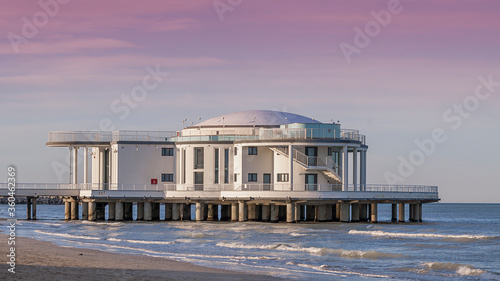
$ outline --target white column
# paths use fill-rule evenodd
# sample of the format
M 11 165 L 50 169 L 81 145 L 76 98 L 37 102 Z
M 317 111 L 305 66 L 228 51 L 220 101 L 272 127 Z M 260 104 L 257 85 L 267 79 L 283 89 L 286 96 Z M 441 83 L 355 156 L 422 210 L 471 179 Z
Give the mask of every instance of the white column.
M 357 189 L 358 179 L 358 162 L 357 158 L 358 156 L 357 152 L 357 148 L 353 148 L 353 181 L 354 191 L 358 190 Z
M 364 191 L 365 182 L 364 181 L 365 168 L 364 164 L 365 154 L 366 151 L 365 150 L 361 150 L 360 153 L 360 191 Z
M 72 150 L 73 156 L 73 160 L 72 158 L 73 164 L 72 170 L 73 168 L 72 177 L 72 182 L 73 184 L 77 184 L 78 182 L 78 165 L 77 167 L 78 159 L 78 149 L 77 147 L 73 147 L 73 152 Z
M 100 190 L 104 190 L 104 186 L 105 180 L 104 175 L 105 177 L 105 162 L 104 150 L 103 148 L 99 148 L 99 176 Z
M 290 163 L 289 172 L 290 190 L 293 191 L 293 186 L 294 182 L 293 177 L 293 162 L 294 164 L 293 157 L 293 152 L 294 148 L 293 145 L 289 145 L 289 157 Z
M 348 189 L 348 148 L 346 144 L 343 148 L 343 166 L 342 164 L 343 172 L 343 191 L 347 191 Z
M 88 177 L 88 170 L 89 172 L 88 165 L 88 158 L 89 154 L 88 147 L 84 147 L 84 160 L 83 158 L 84 162 L 83 173 L 84 178 L 83 179 L 83 183 L 86 184 L 89 182 Z
M 367 150 L 364 150 L 363 152 L 363 156 L 364 155 L 362 164 L 363 166 L 363 180 L 362 178 L 363 184 L 363 191 L 366 191 L 366 171 L 367 155 Z

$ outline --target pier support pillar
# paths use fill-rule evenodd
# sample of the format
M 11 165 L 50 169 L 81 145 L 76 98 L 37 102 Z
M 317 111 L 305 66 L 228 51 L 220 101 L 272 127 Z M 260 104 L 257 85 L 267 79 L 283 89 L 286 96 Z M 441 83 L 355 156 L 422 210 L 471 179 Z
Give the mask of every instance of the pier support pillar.
M 409 204 L 409 221 L 412 222 L 414 221 L 414 204 Z
M 37 197 L 33 197 L 32 200 L 32 220 L 36 220 L 37 218 L 36 212 L 37 208 Z
M 423 221 L 422 214 L 422 207 L 423 207 L 422 203 L 419 203 L 418 206 L 419 206 L 418 209 L 418 221 L 421 222 Z M 32 205 L 35 206 L 36 206 L 36 204 Z M 35 201 L 36 203 L 36 199 L 35 197 Z M 35 216 L 34 214 L 33 216 Z
M 89 209 L 88 206 L 89 208 L 89 203 L 87 202 L 82 202 L 82 220 L 88 220 Z
M 156 221 L 160 219 L 160 203 L 151 203 L 152 215 L 152 220 L 154 220 Z
M 399 222 L 405 222 L 405 205 L 404 203 L 400 203 L 399 206 Z
M 341 205 L 342 204 L 339 203 L 335 204 L 335 221 L 339 221 L 340 223 L 341 219 Z
M 341 203 L 341 222 L 350 222 L 350 204 L 346 203 Z
M 254 221 L 258 220 L 257 214 L 258 206 L 255 204 L 247 204 L 248 216 L 248 220 L 250 221 Z
M 182 220 L 190 221 L 191 219 L 191 205 L 186 203 L 187 204 L 180 204 L 183 205 Z
M 144 219 L 144 202 L 137 202 L 136 207 L 137 205 L 137 213 L 136 220 L 139 221 L 145 220 Z
M 366 204 L 361 204 L 360 207 L 360 221 L 365 222 L 367 222 L 369 217 L 368 216 L 368 205 Z
M 105 209 L 106 203 L 98 202 L 100 203 L 96 203 L 96 219 L 99 220 L 105 220 Z
M 266 222 L 270 221 L 270 205 L 268 204 L 264 204 L 266 205 L 262 205 L 262 211 L 261 220 Z
M 352 212 L 351 215 L 351 222 L 359 222 L 360 220 L 360 205 L 355 203 L 354 203 L 352 204 L 351 205 Z
M 377 223 L 378 221 L 378 205 L 376 203 L 372 203 L 371 205 L 370 212 L 370 222 L 373 223 Z
M 96 219 L 96 203 L 94 202 L 88 202 L 88 220 L 91 221 L 95 221 Z
M 176 221 L 180 220 L 180 209 L 179 205 L 181 204 L 176 203 L 172 203 L 172 220 L 174 221 Z
M 286 221 L 286 205 L 279 205 L 279 221 Z
M 73 197 L 71 200 L 71 220 L 78 220 L 79 218 L 78 202 L 76 197 Z
M 125 202 L 124 205 L 124 220 L 133 220 L 133 203 L 131 202 Z
M 204 204 L 201 202 L 197 202 L 195 208 L 196 212 L 195 216 L 196 221 L 203 221 L 204 215 L 203 211 L 204 209 Z
M 270 221 L 273 222 L 279 222 L 279 206 L 275 204 L 270 204 Z
M 325 204 L 327 205 L 323 205 L 325 206 L 326 220 L 327 221 L 333 221 L 333 205 L 331 204 Z
M 116 203 L 114 202 L 108 202 L 108 220 L 115 220 L 116 216 Z
M 65 205 L 65 220 L 70 220 L 71 218 L 71 202 L 67 199 L 64 201 Z
M 239 216 L 238 215 L 238 203 L 231 203 L 231 221 L 238 221 Z
M 306 205 L 300 205 L 300 220 L 302 221 L 306 221 Z
M 31 205 L 32 197 L 27 197 L 27 214 L 26 218 L 27 220 L 31 220 Z
M 122 221 L 124 218 L 123 202 L 118 202 L 120 201 L 116 202 L 115 203 L 115 220 L 118 221 Z
M 294 203 L 290 202 L 287 202 L 286 209 L 287 217 L 286 219 L 287 223 L 291 223 L 295 222 L 295 218 Z
M 301 219 L 301 208 L 302 206 L 300 204 L 296 203 L 294 203 L 294 214 L 295 212 L 294 217 L 296 222 L 299 222 Z
M 242 222 L 247 221 L 247 217 L 248 213 L 247 204 L 243 201 L 239 201 L 239 221 Z
M 231 205 L 221 205 L 221 213 L 220 220 L 223 221 L 227 221 L 231 220 Z
M 143 209 L 144 215 L 143 219 L 146 221 L 151 221 L 152 219 L 152 207 L 151 202 L 146 201 L 146 202 L 142 203 L 144 204 Z
M 211 221 L 215 220 L 214 216 L 215 212 L 215 208 L 217 205 L 214 206 L 213 204 L 207 204 L 207 221 Z
M 327 220 L 326 209 L 327 211 L 326 205 L 322 204 L 317 206 L 318 211 L 317 212 L 317 221 L 322 222 L 326 221 Z
M 165 221 L 169 221 L 172 220 L 172 203 L 165 203 Z
M 391 221 L 393 222 L 397 222 L 398 218 L 398 205 L 396 204 L 391 204 Z
M 315 210 L 315 206 L 311 205 L 306 205 L 306 221 L 315 221 L 316 217 Z

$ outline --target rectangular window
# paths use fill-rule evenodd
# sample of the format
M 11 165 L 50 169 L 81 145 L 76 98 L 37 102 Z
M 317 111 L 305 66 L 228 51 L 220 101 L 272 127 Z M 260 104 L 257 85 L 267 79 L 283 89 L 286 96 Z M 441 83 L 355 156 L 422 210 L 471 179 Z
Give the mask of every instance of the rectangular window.
M 194 149 L 194 169 L 203 169 L 204 167 L 204 148 L 202 147 L 197 147 L 195 148 Z
M 257 155 L 257 147 L 248 147 L 248 155 Z
M 330 147 L 328 147 L 328 156 L 332 156 L 332 148 Z
M 214 156 L 215 160 L 214 183 L 217 184 L 219 183 L 219 149 L 215 149 L 215 154 Z
M 173 148 L 162 148 L 161 151 L 161 155 L 164 156 L 173 156 Z
M 164 182 L 173 182 L 173 174 L 161 174 L 161 181 Z
M 277 182 L 288 182 L 289 180 L 289 174 L 287 173 L 280 173 L 278 174 L 277 175 Z
M 248 182 L 257 182 L 257 173 L 249 173 L 248 176 Z
M 195 190 L 203 190 L 204 177 L 204 173 L 202 172 L 194 172 L 195 186 Z
M 229 183 L 229 149 L 225 149 L 224 152 L 224 183 Z

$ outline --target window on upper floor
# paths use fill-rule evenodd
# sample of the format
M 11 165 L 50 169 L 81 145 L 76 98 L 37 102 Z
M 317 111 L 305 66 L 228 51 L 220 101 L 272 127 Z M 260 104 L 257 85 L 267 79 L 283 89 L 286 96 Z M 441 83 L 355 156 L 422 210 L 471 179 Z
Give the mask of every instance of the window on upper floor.
M 173 156 L 173 148 L 165 148 L 165 147 L 161 149 L 161 155 L 164 156 Z

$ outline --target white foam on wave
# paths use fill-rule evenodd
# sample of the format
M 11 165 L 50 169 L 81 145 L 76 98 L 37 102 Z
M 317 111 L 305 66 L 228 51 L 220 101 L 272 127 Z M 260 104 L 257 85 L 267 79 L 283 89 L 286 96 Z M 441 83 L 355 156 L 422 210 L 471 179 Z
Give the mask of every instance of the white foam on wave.
M 102 238 L 92 236 L 88 236 L 74 235 L 62 233 L 56 233 L 48 232 L 40 230 L 34 230 L 34 232 L 41 234 L 52 236 L 56 236 L 60 237 L 78 239 L 96 240 L 100 240 Z
M 296 263 L 290 262 L 286 264 L 292 265 L 296 265 L 300 267 L 309 268 L 319 271 L 322 271 L 341 275 L 343 277 L 349 277 L 346 275 L 354 275 L 366 277 L 371 278 L 391 278 L 391 276 L 385 275 L 373 274 L 356 272 L 352 271 L 341 271 L 332 269 L 330 266 L 326 265 L 309 265 L 311 264 Z
M 459 235 L 443 234 L 421 233 L 397 233 L 381 231 L 380 230 L 376 231 L 369 231 L 351 230 L 347 233 L 352 234 L 356 234 L 369 235 L 379 237 L 407 238 L 432 238 L 455 239 L 485 239 L 492 238 L 494 237 L 483 235 Z
M 109 238 L 106 240 L 116 242 L 123 242 L 137 244 L 152 244 L 163 245 L 173 244 L 177 243 L 174 241 L 156 241 L 138 240 L 125 239 L 113 238 Z
M 372 251 L 348 250 L 340 249 L 336 249 L 313 247 L 303 247 L 295 245 L 283 244 L 278 243 L 274 244 L 246 244 L 234 242 L 218 242 L 216 246 L 229 248 L 242 249 L 253 249 L 276 250 L 281 251 L 302 252 L 314 254 L 319 255 L 334 255 L 347 258 L 365 258 L 369 259 L 388 258 L 392 258 L 401 257 L 401 254 L 395 254 Z
M 455 271 L 456 274 L 463 276 L 479 276 L 484 274 L 488 272 L 487 271 L 480 269 L 475 268 L 471 265 L 465 264 L 450 263 L 432 262 L 426 262 L 422 264 L 422 265 L 427 268 L 433 270 L 442 270 Z
M 293 236 L 297 236 L 295 237 L 299 236 L 297 237 L 304 236 L 312 236 L 309 234 L 301 233 L 297 233 L 293 232 L 288 235 Z

